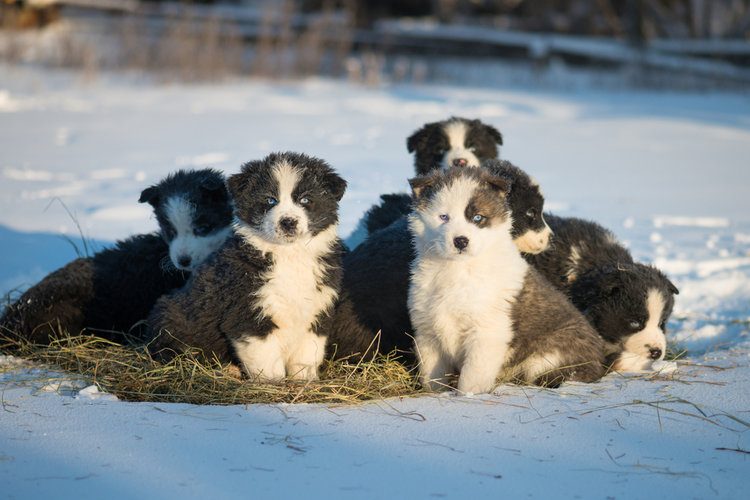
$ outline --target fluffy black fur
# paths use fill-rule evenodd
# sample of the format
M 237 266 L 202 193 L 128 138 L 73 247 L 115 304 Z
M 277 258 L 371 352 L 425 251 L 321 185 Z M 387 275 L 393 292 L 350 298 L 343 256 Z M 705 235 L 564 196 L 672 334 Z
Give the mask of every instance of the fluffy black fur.
M 575 218 L 564 218 L 546 214 L 546 219 L 554 233 L 551 249 L 536 255 L 527 255 L 525 259 L 532 264 L 553 284 L 568 295 L 575 306 L 583 312 L 608 345 L 608 361 L 613 364 L 622 353 L 627 340 L 647 322 L 648 314 L 646 302 L 648 290 L 655 289 L 660 291 L 665 304 L 662 316 L 659 320 L 659 328 L 664 332 L 674 304 L 674 297 L 679 291 L 664 274 L 654 267 L 634 262 L 628 250 L 620 244 L 612 233 L 596 223 Z
M 235 202 L 236 234 L 210 261 L 204 264 L 184 288 L 159 299 L 148 320 L 149 328 L 154 339 L 149 347 L 151 352 L 162 359 L 168 359 L 191 347 L 200 349 L 208 357 L 215 357 L 223 362 L 240 361 L 236 351 L 236 344 L 250 338 L 267 338 L 277 327 L 273 318 L 265 313 L 257 293 L 267 283 L 275 265 L 275 250 L 263 251 L 252 242 L 263 242 L 262 228 L 266 217 L 275 206 L 269 202 L 280 199 L 278 184 L 274 178 L 274 168 L 283 163 L 290 164 L 301 173 L 292 196 L 298 208 L 303 197 L 310 199 L 304 209 L 309 222 L 310 234 L 299 236 L 295 244 L 303 245 L 303 238 L 316 237 L 338 222 L 337 207 L 347 184 L 322 160 L 295 153 L 274 153 L 262 160 L 245 163 L 240 173 L 229 177 L 228 185 Z M 327 287 L 338 292 L 340 288 L 342 246 L 337 237 L 317 259 L 317 265 L 324 270 L 316 284 L 319 291 Z M 325 336 L 331 310 L 321 310 L 309 327 L 316 335 Z M 282 302 L 288 302 L 296 293 L 293 284 L 281 293 L 290 295 L 270 298 Z M 250 231 L 257 240 L 247 236 Z
M 449 138 L 446 133 L 446 126 L 459 122 L 463 123 L 467 130 L 463 147 L 467 150 L 471 150 L 480 161 L 486 159 L 497 158 L 498 154 L 497 146 L 503 144 L 502 134 L 495 128 L 476 119 L 469 119 L 458 117 L 452 117 L 446 120 L 426 124 L 412 134 L 407 140 L 407 149 L 409 153 L 414 153 L 414 161 L 416 175 L 424 175 L 435 169 L 439 169 L 445 155 L 451 148 Z
M 55 271 L 27 291 L 14 303 L 8 306 L 0 322 L 3 333 L 43 344 L 64 331 L 74 335 L 83 331 L 118 342 L 139 340 L 142 330 L 133 327 L 146 318 L 158 297 L 185 284 L 189 273 L 178 270 L 169 258 L 169 236 L 164 219 L 157 216 L 160 223 L 161 234 L 138 235 L 116 243 L 114 247 L 103 250 L 89 258 L 80 258 Z M 178 171 L 142 192 L 140 202 L 148 201 L 158 215 L 162 201 L 171 196 L 181 196 L 192 201 L 200 212 L 208 213 L 214 230 L 225 229 L 230 223 L 230 202 L 221 173 L 213 170 Z
M 340 358 L 350 357 L 355 360 L 365 352 L 372 353 L 371 345 L 379 345 L 379 351 L 386 353 L 396 350 L 402 351 L 406 359 L 412 359 L 412 328 L 407 307 L 407 300 L 410 265 L 415 256 L 405 214 L 388 226 L 374 232 L 361 244 L 344 256 L 343 292 L 334 316 L 333 330 L 329 339 L 329 356 Z M 513 215 L 512 235 L 517 242 L 537 227 L 536 221 L 541 219 L 544 201 L 538 187 L 525 172 L 506 161 L 491 160 L 482 164 L 485 168 L 509 181 L 508 203 Z M 531 218 L 524 216 L 533 208 L 535 217 Z

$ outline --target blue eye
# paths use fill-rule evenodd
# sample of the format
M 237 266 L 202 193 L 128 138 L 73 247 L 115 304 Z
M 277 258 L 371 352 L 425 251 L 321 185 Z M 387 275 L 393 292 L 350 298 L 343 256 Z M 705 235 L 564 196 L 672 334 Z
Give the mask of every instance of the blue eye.
M 278 204 L 278 200 L 276 198 L 272 197 L 268 197 L 267 200 L 266 199 L 268 205 L 273 206 L 277 205 Z
M 479 214 L 475 214 L 472 218 L 472 220 L 474 223 L 478 223 L 482 222 L 485 218 L 485 217 Z
M 310 201 L 308 197 L 303 197 L 299 199 L 299 203 L 303 205 L 306 205 L 310 203 Z
M 633 330 L 637 330 L 641 328 L 641 323 L 638 321 L 630 321 L 629 323 L 629 327 Z
M 440 214 L 439 216 L 440 220 L 444 222 L 448 222 L 450 219 L 449 215 L 447 214 Z

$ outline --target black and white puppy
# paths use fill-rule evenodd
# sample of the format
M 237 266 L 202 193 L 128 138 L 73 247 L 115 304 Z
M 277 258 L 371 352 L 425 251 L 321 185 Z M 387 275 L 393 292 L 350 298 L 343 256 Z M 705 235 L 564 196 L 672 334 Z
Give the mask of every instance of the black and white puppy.
M 557 287 L 567 293 L 572 301 L 586 316 L 606 342 L 608 363 L 617 371 L 638 371 L 650 369 L 653 362 L 663 360 L 666 350 L 666 324 L 671 313 L 678 290 L 664 274 L 654 267 L 634 262 L 629 252 L 610 231 L 595 223 L 575 218 L 565 218 L 547 215 L 547 219 L 555 235 L 550 249 L 540 254 L 527 256 L 527 260 L 531 263 Z
M 566 380 L 595 381 L 603 375 L 603 348 L 601 339 L 582 315 L 567 299 L 524 260 L 511 235 L 511 214 L 505 197 L 509 184 L 504 178 L 492 175 L 486 169 L 455 168 L 410 180 L 415 200 L 415 209 L 409 217 L 409 229 L 413 236 L 416 254 L 412 264 L 408 301 L 421 382 L 434 390 L 446 386 L 451 375 L 458 375 L 457 389 L 464 393 L 485 393 L 493 390 L 498 377 L 504 372 L 526 383 L 557 385 Z
M 407 140 L 407 148 L 410 153 L 414 153 L 416 175 L 424 175 L 436 169 L 446 170 L 452 167 L 465 167 L 469 166 L 478 167 L 482 160 L 498 157 L 498 146 L 503 144 L 502 134 L 495 128 L 476 119 L 471 120 L 458 117 L 452 117 L 443 121 L 428 123 L 412 134 Z
M 140 330 L 133 329 L 134 325 L 145 319 L 159 296 L 184 285 L 190 272 L 223 244 L 231 232 L 232 212 L 230 198 L 221 173 L 212 169 L 177 171 L 141 193 L 140 202 L 148 202 L 153 206 L 159 225 L 160 233 L 138 235 L 119 242 L 89 258 L 79 258 L 52 273 L 22 295 L 18 301 L 8 306 L 0 322 L 5 333 L 38 343 L 48 343 L 50 339 L 64 331 L 76 335 L 83 330 L 114 341 L 138 340 Z
M 374 341 L 375 335 L 380 331 L 380 336 L 375 340 L 381 352 L 402 351 L 406 359 L 410 359 L 413 343 L 411 336 L 413 332 L 407 308 L 407 296 L 409 280 L 409 268 L 416 255 L 405 215 L 385 228 L 376 231 L 344 257 L 344 276 L 342 297 L 337 306 L 330 340 L 331 356 L 359 358 Z M 534 252 L 543 251 L 549 242 L 550 232 L 542 216 L 544 199 L 538 185 L 522 170 L 506 161 L 488 160 L 482 164 L 491 173 L 501 177 L 509 183 L 510 192 L 505 194 L 512 214 L 511 235 L 518 249 L 523 252 Z
M 407 150 L 413 154 L 416 175 L 423 175 L 435 170 L 453 167 L 479 166 L 483 161 L 498 158 L 498 146 L 503 144 L 502 135 L 497 129 L 476 119 L 471 120 L 466 118 L 452 117 L 446 120 L 426 124 L 411 135 L 407 140 Z M 411 196 L 405 193 L 383 194 L 380 203 L 371 207 L 362 218 L 368 234 L 389 225 L 401 216 L 407 214 L 411 205 Z
M 150 351 L 165 360 L 193 346 L 224 362 L 239 361 L 248 375 L 264 380 L 277 381 L 286 377 L 297 379 L 315 380 L 326 349 L 326 324 L 340 289 L 341 274 L 340 261 L 343 248 L 337 236 L 338 205 L 347 185 L 323 160 L 289 152 L 272 154 L 262 160 L 244 164 L 240 173 L 230 177 L 228 183 L 235 205 L 235 236 L 195 274 L 185 288 L 159 299 L 147 322 L 155 339 L 150 345 Z

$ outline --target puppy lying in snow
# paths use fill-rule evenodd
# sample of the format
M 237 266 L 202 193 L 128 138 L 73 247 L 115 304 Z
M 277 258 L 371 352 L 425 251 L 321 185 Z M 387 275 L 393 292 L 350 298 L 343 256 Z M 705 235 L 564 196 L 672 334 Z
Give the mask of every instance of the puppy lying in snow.
M 142 190 L 139 202 L 152 204 L 159 226 L 159 233 L 138 235 L 119 242 L 89 258 L 79 258 L 52 273 L 22 295 L 18 301 L 8 306 L 0 322 L 0 333 L 9 334 L 38 343 L 47 343 L 62 331 L 75 335 L 83 331 L 118 342 L 139 341 L 142 329 L 133 327 L 146 318 L 159 296 L 184 285 L 190 273 L 223 244 L 231 232 L 231 204 L 222 174 L 217 171 L 205 169 L 175 172 L 155 185 Z
M 409 218 L 409 227 L 414 239 L 416 258 L 412 264 L 408 303 L 422 383 L 433 389 L 446 387 L 452 374 L 458 374 L 457 390 L 466 393 L 483 393 L 492 391 L 502 371 L 524 382 L 546 385 L 558 385 L 566 380 L 590 382 L 599 379 L 604 373 L 602 340 L 585 319 L 561 293 L 553 287 L 523 259 L 511 236 L 511 217 L 505 196 L 509 182 L 482 169 L 454 168 L 444 173 L 435 173 L 410 180 L 416 208 Z
M 277 381 L 285 377 L 308 380 L 316 380 L 318 366 L 323 360 L 326 344 L 325 325 L 339 292 L 341 276 L 340 263 L 342 247 L 337 235 L 338 205 L 347 184 L 322 160 L 295 153 L 278 153 L 244 165 L 240 173 L 229 177 L 228 184 L 235 203 L 235 236 L 208 262 L 202 267 L 184 288 L 159 300 L 147 321 L 154 339 L 149 350 L 160 358 L 167 359 L 190 347 L 200 348 L 206 356 L 214 356 L 225 363 L 237 359 L 248 375 L 266 380 Z
M 663 273 L 654 267 L 634 262 L 628 250 L 618 242 L 613 234 L 596 223 L 574 218 L 564 218 L 546 215 L 554 234 L 553 244 L 549 250 L 527 258 L 550 282 L 568 295 L 576 307 L 582 311 L 605 341 L 607 361 L 616 371 L 637 371 L 650 369 L 655 362 L 662 361 L 666 352 L 666 324 L 671 314 L 677 289 Z

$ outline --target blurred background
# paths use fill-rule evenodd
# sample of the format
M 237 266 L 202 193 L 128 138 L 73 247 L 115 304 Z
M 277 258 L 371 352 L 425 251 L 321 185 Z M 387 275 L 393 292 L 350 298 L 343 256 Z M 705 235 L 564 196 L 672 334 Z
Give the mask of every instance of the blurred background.
M 243 74 L 277 79 L 317 75 L 375 84 L 382 82 L 434 82 L 479 85 L 530 84 L 548 86 L 592 85 L 686 88 L 741 88 L 750 85 L 750 0 L 283 0 L 205 0 L 201 1 L 117 0 L 0 0 L 0 60 L 81 69 L 91 78 L 104 69 L 143 71 L 169 81 L 207 81 Z

